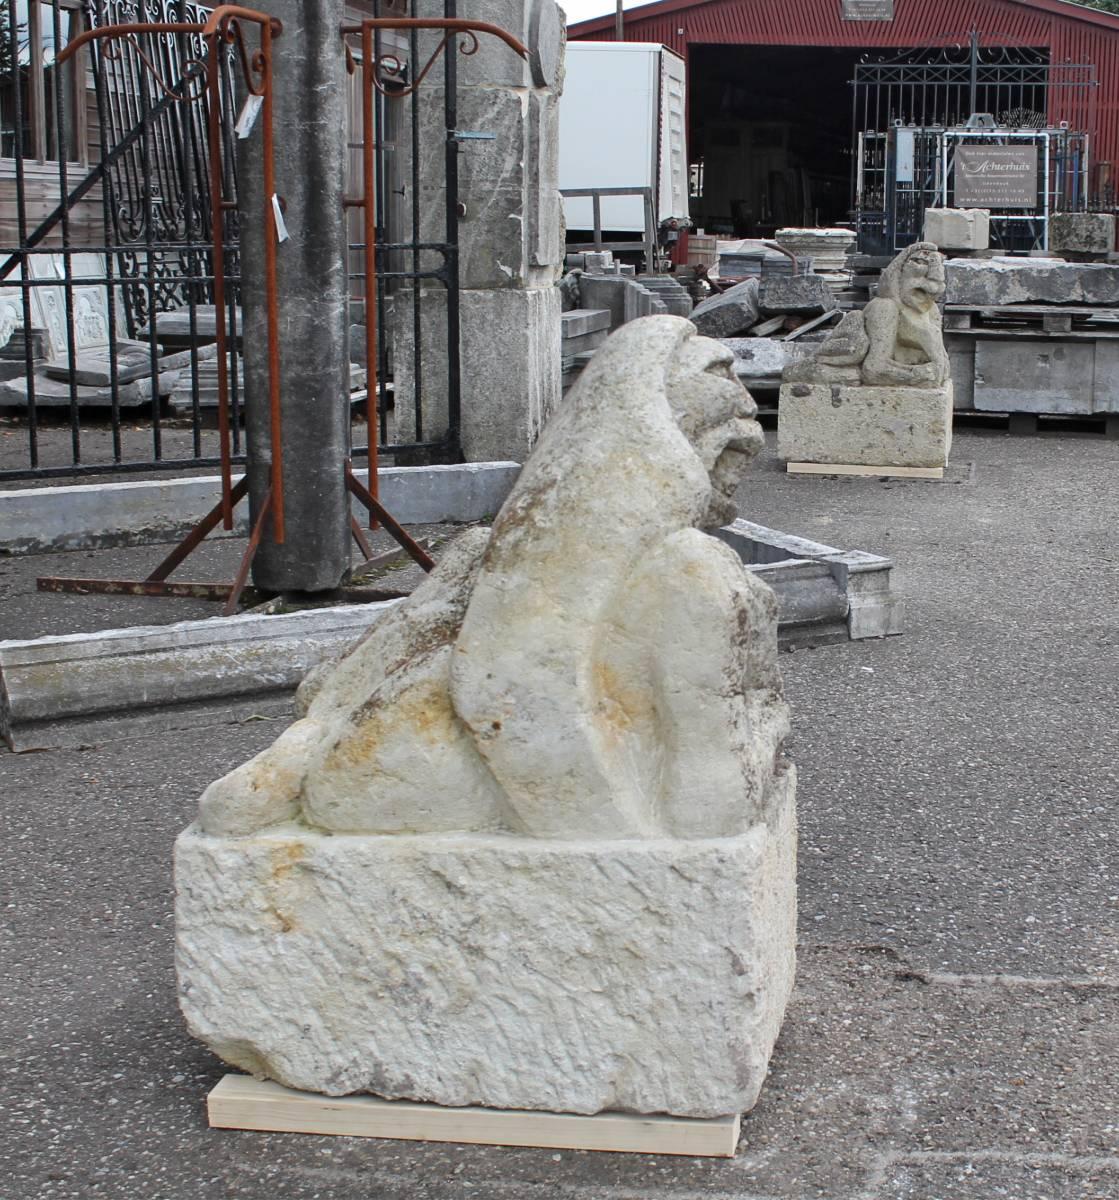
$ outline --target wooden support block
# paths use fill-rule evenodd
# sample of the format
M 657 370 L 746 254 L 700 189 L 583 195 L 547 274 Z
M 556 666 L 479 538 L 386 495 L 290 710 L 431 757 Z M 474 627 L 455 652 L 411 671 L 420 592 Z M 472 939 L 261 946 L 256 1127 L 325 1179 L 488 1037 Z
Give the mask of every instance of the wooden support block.
M 1073 319 L 1071 315 L 1047 313 L 1043 315 L 1042 320 L 1043 326 L 1043 330 L 1047 332 L 1070 332 L 1072 328 L 1072 323 Z
M 387 1101 L 365 1095 L 334 1098 L 288 1089 L 276 1083 L 228 1073 L 208 1095 L 208 1119 L 212 1128 L 441 1142 L 705 1157 L 734 1157 L 742 1119 L 738 1116 L 707 1120 L 614 1113 L 587 1115 L 501 1110 L 476 1107 L 452 1108 L 402 1101 Z
M 836 475 L 870 477 L 890 477 L 940 480 L 944 478 L 944 469 L 940 467 L 919 467 L 827 464 L 800 462 L 788 462 L 787 473 L 826 475 Z
M 1032 436 L 1038 434 L 1037 413 L 1011 412 L 1008 416 L 1008 433 L 1017 436 Z
M 784 336 L 781 340 L 789 342 L 794 341 L 804 334 L 834 320 L 843 315 L 839 309 L 834 309 L 805 322 Z
M 752 327 L 748 331 L 748 336 L 755 337 L 767 337 L 783 327 L 787 317 L 783 314 L 782 315 L 774 316 L 759 323 Z
M 957 331 L 972 328 L 973 313 L 969 312 L 953 311 L 946 311 L 944 314 L 944 327 L 946 331 Z

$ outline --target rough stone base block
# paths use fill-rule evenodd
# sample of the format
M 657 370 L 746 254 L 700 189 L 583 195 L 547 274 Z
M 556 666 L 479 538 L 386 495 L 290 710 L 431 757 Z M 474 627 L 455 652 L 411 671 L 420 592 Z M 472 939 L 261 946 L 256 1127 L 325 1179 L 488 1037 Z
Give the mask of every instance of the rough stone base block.
M 951 382 L 942 389 L 859 387 L 832 385 L 785 384 L 780 391 L 778 449 L 780 457 L 788 462 L 909 467 L 946 467 L 951 446 L 953 395 Z
M 740 838 L 697 841 L 559 842 L 495 836 L 323 836 L 296 824 L 241 839 L 212 838 L 190 827 L 176 844 L 179 1000 L 192 1032 L 229 1063 L 292 1088 L 335 1096 L 361 1092 L 446 1105 L 584 1113 L 610 1110 L 709 1118 L 747 1111 L 756 1101 L 794 977 L 796 924 L 794 771 L 785 770 L 768 801 L 769 819 Z

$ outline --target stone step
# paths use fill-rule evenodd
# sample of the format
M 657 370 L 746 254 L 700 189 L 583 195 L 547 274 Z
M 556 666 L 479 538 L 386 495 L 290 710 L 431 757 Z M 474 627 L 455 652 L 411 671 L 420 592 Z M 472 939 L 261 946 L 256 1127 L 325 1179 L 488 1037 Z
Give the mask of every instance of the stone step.
M 610 311 L 606 309 L 577 308 L 561 314 L 562 329 L 562 337 L 566 339 L 610 328 Z

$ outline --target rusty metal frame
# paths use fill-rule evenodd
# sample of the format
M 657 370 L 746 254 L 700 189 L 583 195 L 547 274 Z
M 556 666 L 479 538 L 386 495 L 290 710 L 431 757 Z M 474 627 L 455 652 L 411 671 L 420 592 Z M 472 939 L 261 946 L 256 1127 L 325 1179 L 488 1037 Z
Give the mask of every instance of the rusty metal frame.
M 272 39 L 283 31 L 278 19 L 234 4 L 216 7 L 207 23 L 143 23 L 114 25 L 88 30 L 68 46 L 60 61 L 95 40 L 115 41 L 131 46 L 171 99 L 189 102 L 209 97 L 211 183 L 222 486 L 221 499 L 144 581 L 39 578 L 38 590 L 224 599 L 224 614 L 233 614 L 247 583 L 249 572 L 269 521 L 276 544 L 284 542 L 283 490 L 279 363 L 272 76 Z M 265 281 L 267 304 L 269 385 L 272 458 L 270 486 L 252 528 L 249 541 L 232 584 L 170 583 L 167 578 L 220 523 L 227 530 L 233 529 L 233 509 L 248 493 L 247 475 L 233 484 L 230 444 L 222 213 L 230 206 L 223 197 L 221 164 L 222 138 L 218 51 L 223 44 L 235 46 L 248 94 L 262 97 L 264 164 Z M 346 37 L 359 34 L 362 42 L 363 186 L 361 198 L 344 202 L 363 209 L 366 298 L 367 424 L 369 440 L 369 488 L 355 477 L 349 457 L 342 463 L 346 491 L 368 510 L 370 529 L 382 524 L 407 555 L 428 572 L 436 562 L 389 513 L 378 498 L 379 420 L 377 397 L 377 324 L 370 314 L 370 288 L 376 305 L 376 250 L 375 89 L 389 96 L 412 95 L 453 40 L 462 34 L 459 51 L 470 56 L 479 49 L 478 34 L 494 35 L 525 60 L 529 50 L 513 36 L 492 23 L 449 18 L 370 18 L 357 25 L 343 25 L 341 33 L 351 72 L 356 67 Z M 201 36 L 208 46 L 205 67 L 206 86 L 196 94 L 176 95 L 161 79 L 134 39 L 141 33 L 188 33 Z M 374 34 L 379 29 L 445 31 L 432 55 L 407 88 L 389 93 L 378 78 L 381 67 L 374 54 Z M 257 24 L 261 48 L 248 56 L 240 22 Z M 358 521 L 350 516 L 350 531 L 367 561 L 373 555 Z
M 90 28 L 72 41 L 58 57 L 61 64 L 93 42 L 105 42 L 110 57 L 130 48 L 169 99 L 182 104 L 208 100 L 208 114 L 215 323 L 217 352 L 221 493 L 219 504 L 202 519 L 145 581 L 99 581 L 45 577 L 37 581 L 38 590 L 219 598 L 225 599 L 225 613 L 233 612 L 244 589 L 251 564 L 269 521 L 274 542 L 283 544 L 285 532 L 277 283 L 277 230 L 273 198 L 276 194 L 272 74 L 272 42 L 282 31 L 282 23 L 275 17 L 232 3 L 215 8 L 206 22 L 140 22 Z M 233 206 L 223 192 L 220 51 L 225 45 L 234 47 L 248 95 L 260 98 L 263 146 L 266 311 L 271 459 L 270 486 L 250 533 L 250 540 L 233 584 L 169 583 L 167 578 L 220 523 L 227 532 L 233 530 L 233 510 L 248 492 L 247 476 L 233 483 L 228 369 L 229 357 L 225 284 L 224 213 Z M 179 94 L 165 82 L 136 39 L 144 34 L 189 34 L 199 36 L 206 46 L 205 86 Z M 243 24 L 257 26 L 260 46 L 250 54 L 246 46 Z

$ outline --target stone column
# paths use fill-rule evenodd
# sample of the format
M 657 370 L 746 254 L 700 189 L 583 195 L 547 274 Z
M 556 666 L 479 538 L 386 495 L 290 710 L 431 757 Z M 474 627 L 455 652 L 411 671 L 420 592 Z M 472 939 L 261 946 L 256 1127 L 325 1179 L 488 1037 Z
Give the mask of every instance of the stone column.
M 343 190 L 345 174 L 348 82 L 340 28 L 345 12 L 344 0 L 262 0 L 258 7 L 283 21 L 283 33 L 275 39 L 273 68 L 276 190 L 285 205 L 284 220 L 291 237 L 278 247 L 279 344 L 286 539 L 276 546 L 267 530 L 253 564 L 253 581 L 258 588 L 283 593 L 316 592 L 336 588 L 349 565 L 349 508 L 342 468 L 348 447 L 348 294 Z M 260 122 L 240 147 L 239 173 L 244 322 L 245 397 L 251 504 L 254 516 L 259 512 L 269 483 L 272 449 L 269 436 L 268 352 L 264 263 L 262 127 Z
M 463 454 L 467 461 L 524 460 L 561 395 L 560 296 L 555 286 L 563 261 L 562 211 L 558 188 L 558 100 L 562 87 L 564 30 L 563 15 L 554 0 L 480 0 L 460 7 L 460 15 L 498 25 L 526 44 L 533 53 L 526 63 L 494 37 L 481 36 L 475 55 L 456 53 L 458 130 L 493 135 L 492 139 L 463 139 L 458 157 Z M 434 70 L 418 93 L 421 110 L 421 231 L 425 239 L 442 234 L 445 199 L 441 164 L 445 94 L 442 74 Z M 426 430 L 432 434 L 445 426 L 446 349 L 444 299 L 436 290 L 425 291 L 422 339 Z M 397 436 L 411 441 L 411 300 L 397 306 Z M 442 16 L 442 0 L 418 5 L 422 15 Z

